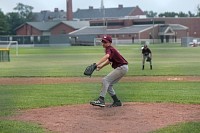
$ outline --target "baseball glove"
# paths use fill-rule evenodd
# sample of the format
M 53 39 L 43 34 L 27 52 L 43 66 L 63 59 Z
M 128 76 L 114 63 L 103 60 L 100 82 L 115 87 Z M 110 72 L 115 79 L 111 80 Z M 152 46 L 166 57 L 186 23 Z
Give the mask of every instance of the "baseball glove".
M 94 63 L 89 66 L 87 66 L 84 72 L 84 75 L 89 76 L 90 76 L 91 78 L 92 74 L 97 67 L 96 63 Z
M 146 61 L 149 62 L 151 61 L 151 57 L 147 57 Z

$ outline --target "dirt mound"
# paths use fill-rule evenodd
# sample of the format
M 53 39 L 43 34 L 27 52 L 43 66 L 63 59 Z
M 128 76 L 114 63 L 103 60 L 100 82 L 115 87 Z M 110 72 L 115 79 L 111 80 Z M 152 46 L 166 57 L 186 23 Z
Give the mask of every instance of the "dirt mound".
M 47 129 L 55 132 L 68 133 L 100 133 L 104 132 L 111 133 L 145 133 L 173 124 L 180 122 L 195 121 L 200 121 L 200 105 L 173 104 L 155 103 L 124 103 L 123 107 L 115 107 L 111 108 L 107 107 L 102 108 L 89 105 L 90 104 L 84 105 L 79 105 L 56 107 L 44 108 L 27 110 L 19 112 L 19 114 L 11 119 L 23 121 L 28 121 L 35 122 L 40 124 Z

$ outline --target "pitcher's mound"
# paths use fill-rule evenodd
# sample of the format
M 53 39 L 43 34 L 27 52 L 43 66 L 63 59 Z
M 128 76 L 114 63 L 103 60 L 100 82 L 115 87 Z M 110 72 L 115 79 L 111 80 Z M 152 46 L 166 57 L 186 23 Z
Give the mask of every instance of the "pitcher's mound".
M 20 112 L 17 116 L 13 117 L 12 119 L 18 120 L 35 122 L 41 124 L 45 128 L 52 131 L 56 132 L 67 133 L 100 133 L 104 132 L 111 133 L 145 133 L 170 125 L 175 124 L 179 122 L 196 121 L 200 121 L 200 105 L 175 104 L 159 103 L 124 103 L 123 107 L 111 107 L 113 108 L 106 107 L 102 108 L 89 105 L 90 104 L 84 105 L 78 105 L 57 107 L 53 107 L 36 109 L 28 110 Z

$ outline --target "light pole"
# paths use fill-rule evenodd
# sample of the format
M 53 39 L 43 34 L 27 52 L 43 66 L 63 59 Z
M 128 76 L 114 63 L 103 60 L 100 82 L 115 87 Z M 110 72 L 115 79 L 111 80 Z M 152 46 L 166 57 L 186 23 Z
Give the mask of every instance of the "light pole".
M 152 34 L 153 40 L 153 45 L 154 43 L 154 17 L 152 18 L 153 24 L 153 30 Z
M 104 26 L 108 25 L 106 24 L 105 15 L 105 11 L 104 4 L 103 0 L 101 0 L 101 11 L 103 14 L 103 26 Z

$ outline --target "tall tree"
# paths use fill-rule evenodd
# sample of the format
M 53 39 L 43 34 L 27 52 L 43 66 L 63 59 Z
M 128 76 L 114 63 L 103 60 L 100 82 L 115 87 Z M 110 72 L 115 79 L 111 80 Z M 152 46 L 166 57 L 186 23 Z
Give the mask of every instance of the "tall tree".
M 197 7 L 197 17 L 200 17 L 200 3 Z
M 7 22 L 9 25 L 9 30 L 8 30 L 10 35 L 11 33 L 12 35 L 16 34 L 15 29 L 19 26 L 24 23 L 24 19 L 22 19 L 18 13 L 14 12 L 10 13 L 8 13 L 7 16 Z
M 191 11 L 188 11 L 189 18 L 190 17 L 195 17 L 195 13 L 194 15 Z
M 6 17 L 2 11 L 0 9 L 0 35 L 6 35 L 8 32 L 8 25 L 6 21 Z
M 157 13 L 152 11 L 144 11 L 144 13 L 145 13 L 147 17 L 156 17 L 157 15 Z
M 28 5 L 25 5 L 21 3 L 18 3 L 16 7 L 13 9 L 15 10 L 19 13 L 20 17 L 26 21 L 31 21 L 32 17 L 32 13 L 33 7 Z
M 157 16 L 162 17 L 174 17 L 178 16 L 178 13 L 172 12 L 164 12 L 166 13 L 161 13 Z
M 181 12 L 179 12 L 178 15 L 178 17 L 188 17 L 189 15 L 185 13 Z
M 15 29 L 22 24 L 29 21 L 32 21 L 32 13 L 33 7 L 31 6 L 25 5 L 21 3 L 18 3 L 16 7 L 12 9 L 15 9 L 13 10 L 18 11 L 16 12 L 9 13 L 5 16 L 7 16 L 6 19 L 9 26 L 8 33 L 14 35 L 16 33 Z

